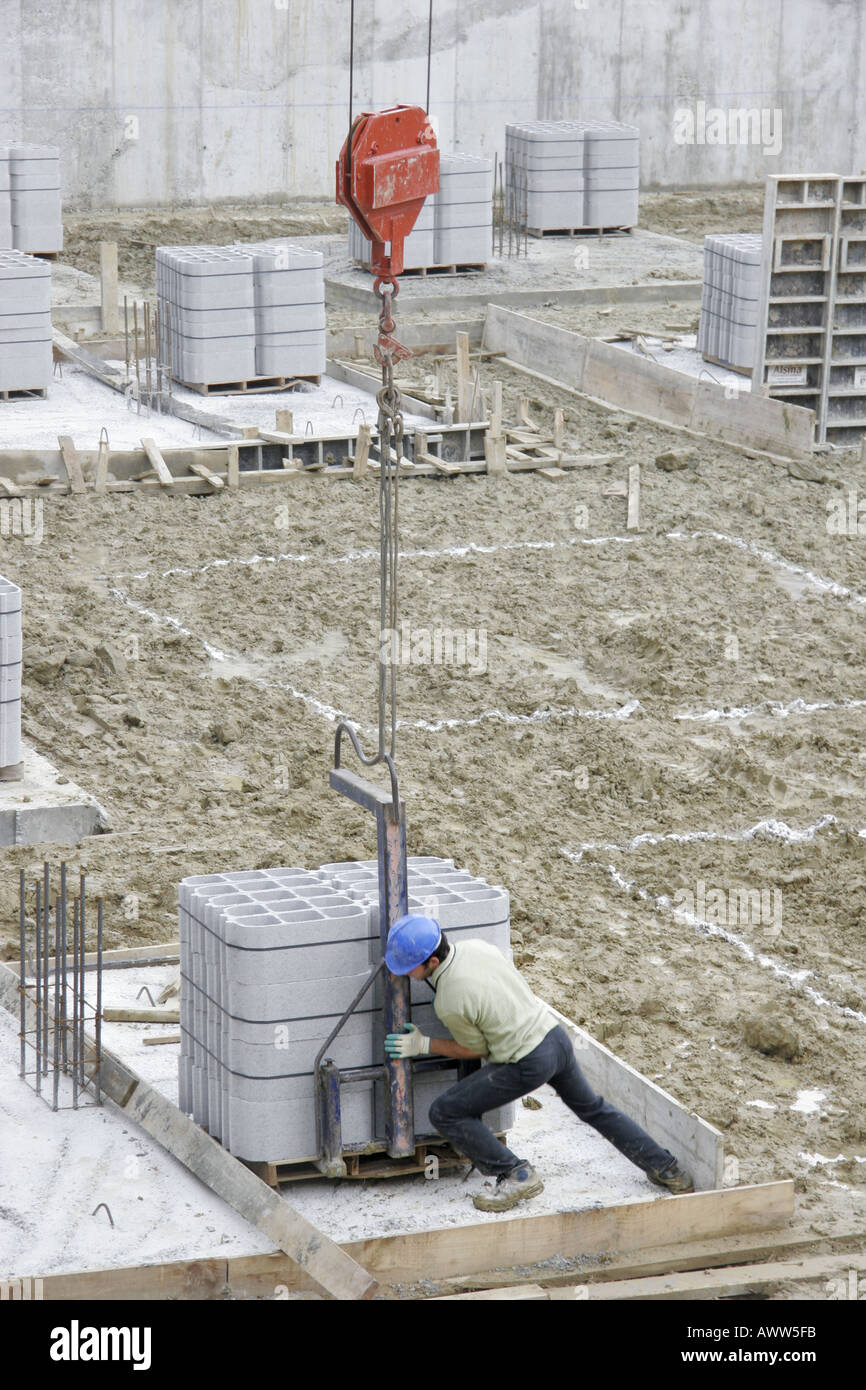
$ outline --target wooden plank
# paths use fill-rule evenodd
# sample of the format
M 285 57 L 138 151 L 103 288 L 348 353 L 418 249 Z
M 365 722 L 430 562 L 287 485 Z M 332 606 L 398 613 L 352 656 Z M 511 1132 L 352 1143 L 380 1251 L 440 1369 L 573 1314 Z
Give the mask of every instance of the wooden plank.
M 80 494 L 86 491 L 81 465 L 75 445 L 71 437 L 67 435 L 59 435 L 58 440 L 62 458 L 66 470 L 71 492 L 75 494 Z
M 239 447 L 235 444 L 229 444 L 227 450 L 227 484 L 230 489 L 236 489 L 239 485 Z
M 103 241 L 99 243 L 100 282 L 101 325 L 104 332 L 113 334 L 119 332 L 118 273 L 118 247 L 116 242 Z
M 536 470 L 539 475 L 552 482 L 557 482 L 568 477 L 568 472 L 557 466 L 541 467 Z
M 579 1289 L 579 1296 L 586 1301 L 675 1300 L 691 1300 L 743 1296 L 775 1284 L 796 1281 L 841 1279 L 846 1285 L 849 1269 L 859 1273 L 866 1270 L 866 1254 L 842 1254 L 710 1270 L 704 1270 L 623 1281 L 611 1281 L 589 1285 L 571 1286 L 572 1298 Z M 552 1291 L 554 1297 L 565 1294 L 567 1289 Z
M 470 364 L 469 337 L 467 333 L 458 331 L 456 335 L 457 398 L 457 407 L 456 422 L 465 423 L 470 421 Z
M 440 1296 L 428 1301 L 549 1301 L 550 1295 L 548 1291 L 537 1284 L 528 1283 L 523 1285 L 518 1285 L 468 1293 Z
M 223 489 L 225 485 L 224 480 L 210 469 L 205 464 L 197 462 L 190 463 L 190 472 L 206 480 L 215 491 Z
M 151 1046 L 175 1044 L 179 1044 L 181 1040 L 180 1034 L 175 1035 L 153 1036 L 143 1038 L 142 1041 L 145 1046 Z
M 817 1236 L 813 1229 L 798 1227 L 747 1237 L 737 1235 L 705 1241 L 689 1242 L 644 1248 L 634 1254 L 611 1259 L 605 1253 L 596 1266 L 584 1266 L 580 1272 L 582 1278 L 589 1282 L 639 1278 L 750 1263 L 765 1262 L 772 1258 L 793 1258 L 821 1244 L 832 1248 L 824 1253 L 856 1243 L 862 1247 L 863 1231 L 844 1230 L 833 1236 Z M 516 1268 L 487 1272 L 472 1276 L 460 1276 L 440 1281 L 444 1291 L 460 1292 L 512 1286 L 518 1282 L 537 1283 L 546 1288 L 573 1282 L 576 1272 L 551 1271 L 535 1265 L 519 1272 Z
M 361 479 L 366 476 L 368 464 L 371 439 L 371 427 L 366 424 L 359 425 L 355 451 L 352 464 L 352 471 L 354 479 Z
M 106 1022 L 143 1023 L 150 1022 L 179 1022 L 179 1011 L 154 1008 L 146 1009 L 124 1008 L 111 1008 L 105 1007 L 103 1011 L 103 1017 Z
M 174 484 L 175 480 L 167 466 L 160 450 L 153 439 L 142 437 L 141 443 L 146 455 L 154 470 L 161 486 L 170 487 Z

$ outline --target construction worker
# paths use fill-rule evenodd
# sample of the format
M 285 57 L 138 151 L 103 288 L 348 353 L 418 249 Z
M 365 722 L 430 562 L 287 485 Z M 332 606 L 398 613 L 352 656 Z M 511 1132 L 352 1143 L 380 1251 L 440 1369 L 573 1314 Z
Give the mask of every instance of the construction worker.
M 408 914 L 394 924 L 387 939 L 386 964 L 391 973 L 429 982 L 435 992 L 432 1006 L 452 1038 L 427 1037 L 412 1023 L 401 1033 L 389 1033 L 384 1041 L 387 1055 L 395 1060 L 434 1054 L 459 1060 L 484 1058 L 488 1063 L 448 1089 L 430 1106 L 430 1121 L 482 1173 L 497 1177 L 494 1193 L 473 1196 L 475 1207 L 487 1211 L 505 1211 L 543 1191 L 543 1182 L 529 1162 L 510 1151 L 481 1120 L 482 1115 L 549 1083 L 574 1114 L 597 1130 L 656 1184 L 676 1193 L 693 1191 L 692 1179 L 679 1166 L 675 1158 L 626 1115 L 595 1094 L 578 1067 L 571 1040 L 545 1004 L 534 995 L 518 971 L 497 948 L 479 939 L 451 943 L 433 918 Z

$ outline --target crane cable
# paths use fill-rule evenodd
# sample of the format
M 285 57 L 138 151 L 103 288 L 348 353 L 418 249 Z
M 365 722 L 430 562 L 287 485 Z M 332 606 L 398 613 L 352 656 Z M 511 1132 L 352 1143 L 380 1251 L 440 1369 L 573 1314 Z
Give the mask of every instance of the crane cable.
M 349 116 L 348 127 L 351 132 L 353 117 L 353 89 L 354 55 L 355 0 L 350 0 L 350 36 L 349 59 Z M 429 0 L 426 87 L 426 101 L 425 110 L 429 115 L 430 103 L 432 48 L 433 8 L 433 0 Z

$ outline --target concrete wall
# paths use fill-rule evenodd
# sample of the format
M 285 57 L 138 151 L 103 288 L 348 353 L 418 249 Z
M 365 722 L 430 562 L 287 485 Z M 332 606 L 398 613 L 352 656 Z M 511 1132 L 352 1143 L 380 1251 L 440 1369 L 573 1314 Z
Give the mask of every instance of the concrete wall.
M 432 100 L 443 146 L 478 154 L 503 153 L 505 121 L 522 118 L 608 117 L 636 123 L 642 130 L 642 186 L 723 185 L 805 167 L 848 173 L 863 165 L 866 88 L 866 9 L 861 0 L 516 0 L 434 0 Z M 62 148 L 67 207 L 152 204 L 330 195 L 334 159 L 347 124 L 348 0 L 0 0 L 3 61 L 0 73 L 0 141 L 23 139 L 56 143 Z M 428 0 L 356 0 L 355 107 L 425 100 Z M 758 143 L 738 143 L 712 110 L 752 109 L 781 112 L 781 149 L 777 151 L 779 120 Z M 692 111 L 694 144 L 675 139 L 676 111 Z M 677 134 L 689 134 L 681 117 Z

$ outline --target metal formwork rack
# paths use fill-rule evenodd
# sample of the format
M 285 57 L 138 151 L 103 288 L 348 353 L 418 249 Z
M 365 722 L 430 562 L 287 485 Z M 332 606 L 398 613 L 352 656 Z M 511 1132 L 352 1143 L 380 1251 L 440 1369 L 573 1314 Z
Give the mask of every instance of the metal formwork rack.
M 814 411 L 815 441 L 850 448 L 866 436 L 866 176 L 845 178 L 833 173 L 802 176 L 773 176 L 767 179 L 762 249 L 761 295 L 758 312 L 759 335 L 752 387 L 773 397 Z

